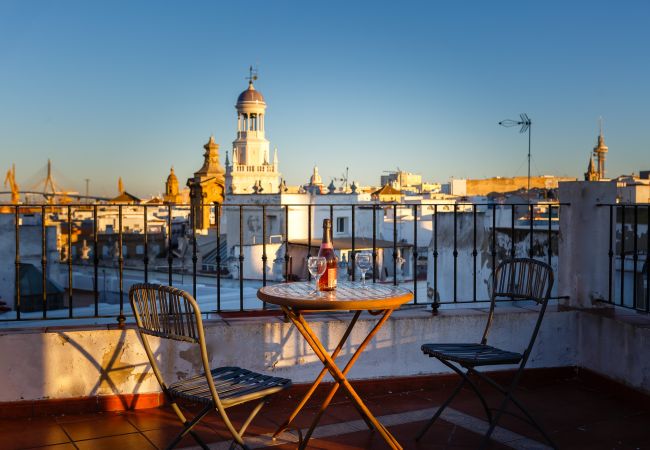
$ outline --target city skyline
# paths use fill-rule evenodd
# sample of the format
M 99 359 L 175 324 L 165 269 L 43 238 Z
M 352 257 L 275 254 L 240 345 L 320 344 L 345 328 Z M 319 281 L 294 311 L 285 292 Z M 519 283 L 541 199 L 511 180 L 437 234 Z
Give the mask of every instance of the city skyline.
M 650 168 L 650 158 L 643 126 L 649 97 L 650 64 L 644 56 L 649 38 L 650 7 L 643 2 L 527 5 L 513 2 L 490 5 L 475 2 L 471 8 L 423 3 L 400 5 L 377 3 L 348 5 L 340 3 L 313 6 L 285 3 L 280 6 L 254 2 L 243 5 L 137 3 L 87 3 L 5 2 L 0 7 L 0 52 L 6 67 L 0 74 L 0 169 L 5 171 L 15 162 L 20 189 L 51 158 L 65 189 L 84 192 L 84 179 L 91 179 L 91 194 L 115 194 L 119 176 L 128 191 L 141 196 L 160 193 L 172 165 L 182 185 L 201 165 L 204 144 L 214 134 L 223 163 L 237 132 L 236 97 L 245 89 L 248 65 L 257 66 L 260 77 L 256 84 L 268 103 L 266 130 L 272 148 L 278 147 L 280 171 L 289 184 L 305 184 L 315 164 L 326 182 L 350 169 L 350 181 L 377 185 L 383 170 L 401 169 L 422 174 L 424 180 L 443 182 L 453 177 L 525 176 L 527 137 L 498 126 L 498 121 L 526 113 L 532 118 L 532 175 L 547 174 L 582 177 L 598 133 L 598 117 L 603 116 L 605 139 L 610 149 L 606 174 L 614 176 Z

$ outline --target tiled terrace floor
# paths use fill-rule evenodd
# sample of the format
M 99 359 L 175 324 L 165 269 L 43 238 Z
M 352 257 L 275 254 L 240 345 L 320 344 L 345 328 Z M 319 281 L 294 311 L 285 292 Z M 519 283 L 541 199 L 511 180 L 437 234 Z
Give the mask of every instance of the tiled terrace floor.
M 592 376 L 576 377 L 566 371 L 560 376 L 535 376 L 526 378 L 518 393 L 562 449 L 605 449 L 650 448 L 650 402 L 647 398 L 596 380 Z M 405 449 L 476 449 L 481 437 L 480 430 L 485 424 L 480 405 L 470 392 L 463 392 L 452 404 L 449 413 L 432 427 L 420 443 L 415 442 L 414 437 L 424 423 L 424 417 L 430 417 L 430 409 L 445 399 L 456 379 L 443 377 L 434 379 L 400 379 L 360 384 L 358 390 L 370 408 L 388 427 Z M 48 449 L 137 449 L 162 448 L 179 432 L 178 422 L 169 407 L 121 412 L 54 416 L 30 419 L 0 420 L 0 449 L 14 449 L 44 447 Z M 387 449 L 379 435 L 360 426 L 359 417 L 349 401 L 339 394 L 322 419 L 318 437 L 311 439 L 309 449 Z M 270 434 L 287 416 L 305 388 L 299 385 L 273 399 L 251 425 L 248 436 Z M 541 436 L 517 419 L 506 417 L 501 422 L 502 429 L 491 448 L 544 448 Z M 198 432 L 212 448 L 228 448 L 224 427 L 213 414 L 198 426 Z M 298 417 L 297 426 L 306 428 L 315 412 L 315 405 Z M 255 448 L 269 448 L 270 439 L 262 438 L 248 441 Z M 275 442 L 272 449 L 291 449 L 296 444 Z M 242 418 L 247 408 L 239 407 L 232 409 L 234 418 Z M 191 438 L 184 438 L 179 448 L 197 446 Z M 484 388 L 491 403 L 497 402 L 499 396 Z

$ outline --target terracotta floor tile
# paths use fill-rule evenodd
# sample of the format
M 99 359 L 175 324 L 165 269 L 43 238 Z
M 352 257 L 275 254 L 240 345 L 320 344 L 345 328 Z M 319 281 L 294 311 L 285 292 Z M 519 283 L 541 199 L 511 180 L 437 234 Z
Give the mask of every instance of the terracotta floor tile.
M 93 413 L 62 414 L 51 416 L 56 422 L 60 424 L 76 422 L 89 421 L 96 420 L 111 416 L 116 415 L 116 413 L 93 412 Z
M 5 428 L 0 433 L 0 447 L 4 450 L 29 448 L 70 442 L 69 438 L 61 427 L 61 426 L 52 420 L 37 419 L 29 421 L 13 421 L 13 428 Z
M 139 433 L 132 433 L 130 434 L 126 434 L 95 439 L 75 442 L 79 450 L 140 450 L 155 449 L 151 442 Z
M 166 448 L 176 437 L 181 431 L 181 427 L 175 428 L 169 427 L 169 428 L 150 430 L 142 432 L 143 435 L 158 448 Z M 224 441 L 227 440 L 226 437 L 219 434 L 214 431 L 197 425 L 193 431 L 207 444 Z M 192 436 L 186 435 L 177 446 L 178 448 L 191 447 L 199 446 Z
M 40 447 L 35 447 L 32 449 L 45 450 L 77 450 L 77 447 L 72 443 L 66 443 L 62 444 L 59 444 L 51 445 Z
M 56 425 L 57 423 L 53 417 L 38 417 L 36 418 L 6 419 L 0 419 L 0 438 L 5 431 L 12 431 L 18 429 L 24 429 L 27 427 L 31 429 L 38 429 L 42 427 L 46 427 L 52 425 Z
M 145 431 L 163 428 L 170 426 L 180 426 L 180 420 L 170 407 L 158 407 L 160 408 L 155 408 L 124 412 L 123 417 L 127 419 L 130 423 L 140 431 Z
M 118 435 L 137 432 L 137 430 L 125 417 L 118 415 L 109 415 L 105 417 L 93 418 L 93 420 L 69 422 L 60 424 L 69 435 L 73 441 L 77 441 Z

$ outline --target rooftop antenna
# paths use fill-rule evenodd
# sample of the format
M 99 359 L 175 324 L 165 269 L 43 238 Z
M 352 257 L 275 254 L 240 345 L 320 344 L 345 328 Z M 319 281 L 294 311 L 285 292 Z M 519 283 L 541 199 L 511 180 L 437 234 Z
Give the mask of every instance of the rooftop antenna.
M 528 153 L 527 157 L 528 161 L 528 178 L 527 191 L 528 203 L 530 203 L 530 192 L 531 170 L 531 126 L 532 122 L 526 113 L 520 113 L 520 120 L 507 119 L 499 122 L 499 125 L 506 127 L 521 126 L 520 133 L 524 133 L 528 130 Z

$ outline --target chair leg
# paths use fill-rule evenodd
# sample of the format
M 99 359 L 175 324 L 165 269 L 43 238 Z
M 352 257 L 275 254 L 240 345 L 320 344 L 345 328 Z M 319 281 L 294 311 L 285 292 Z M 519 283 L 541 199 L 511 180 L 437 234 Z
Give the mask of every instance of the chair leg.
M 510 394 L 510 399 L 515 406 L 525 415 L 529 423 L 538 430 L 550 445 L 554 448 L 558 448 L 554 441 L 552 440 L 541 426 L 525 408 L 514 396 L 515 395 Z
M 420 432 L 416 438 L 416 441 L 419 441 L 430 427 L 439 417 L 446 408 L 460 391 L 463 386 L 467 380 L 465 376 L 463 376 L 460 382 L 455 389 L 449 398 L 439 407 L 437 411 L 434 415 Z
M 505 413 L 508 401 L 511 401 L 525 416 L 529 424 L 536 428 L 549 444 L 554 448 L 558 448 L 557 446 L 540 425 L 526 409 L 521 402 L 517 400 L 513 393 L 514 390 L 518 384 L 518 377 L 512 384 L 508 390 L 490 378 L 477 371 L 472 371 L 478 376 L 504 395 L 504 399 L 495 417 L 494 421 L 489 421 L 495 425 L 485 436 L 489 439 L 498 421 L 503 413 Z
M 250 424 L 254 418 L 259 412 L 263 406 L 266 398 L 262 398 L 258 404 L 255 407 L 251 413 L 241 427 L 239 431 L 240 436 L 243 436 L 247 428 Z
M 448 363 L 446 364 L 453 369 L 458 373 L 465 378 L 468 384 L 474 392 L 480 401 L 483 407 L 487 417 L 488 422 L 492 423 L 492 414 L 490 410 L 484 397 L 478 388 L 476 384 L 468 377 L 473 373 L 478 373 L 470 367 L 465 374 L 464 373 L 452 365 Z
M 197 434 L 192 431 L 192 428 L 209 413 L 213 408 L 209 405 L 203 409 L 190 421 L 185 420 L 184 424 L 185 428 L 181 432 L 165 449 L 169 450 L 173 448 L 181 441 L 183 437 L 189 434 L 192 436 L 203 449 L 210 449 L 200 438 Z M 180 413 L 179 417 L 185 417 L 175 403 L 173 404 L 175 410 L 178 410 L 177 414 Z

